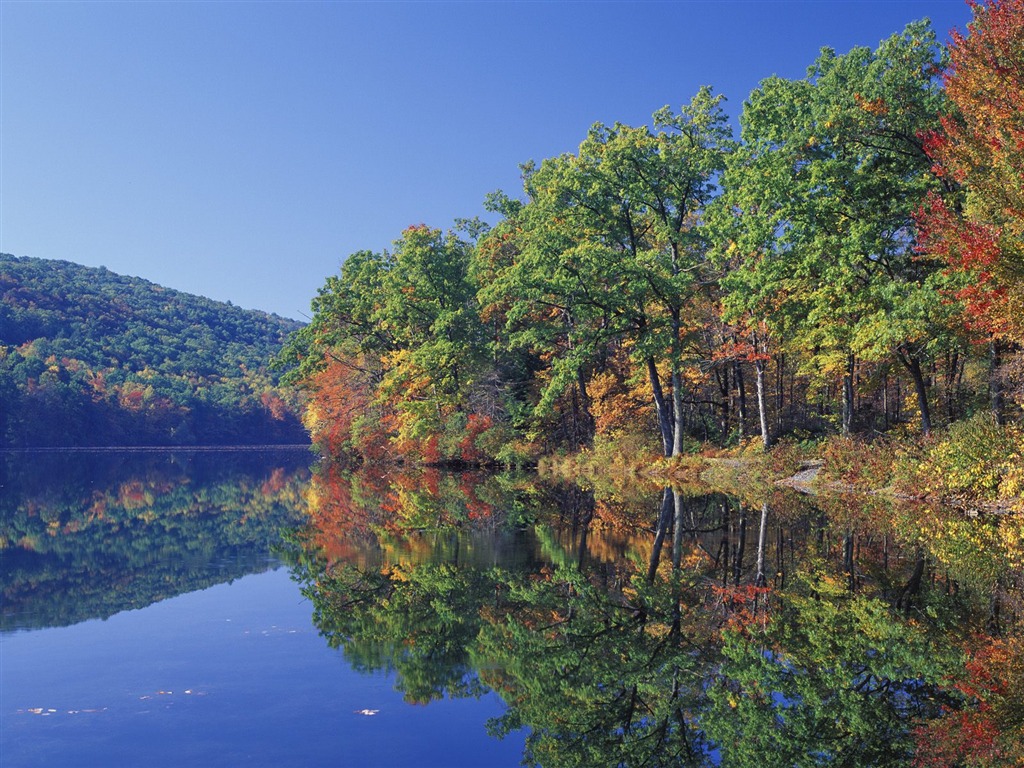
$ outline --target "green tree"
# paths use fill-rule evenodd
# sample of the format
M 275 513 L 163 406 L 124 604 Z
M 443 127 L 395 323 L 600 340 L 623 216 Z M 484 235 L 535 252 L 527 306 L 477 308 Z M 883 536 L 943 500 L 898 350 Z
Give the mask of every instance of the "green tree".
M 923 432 L 932 429 L 924 365 L 940 350 L 956 343 L 951 308 L 944 295 L 944 276 L 937 262 L 917 256 L 914 214 L 929 191 L 940 186 L 921 141 L 922 133 L 935 125 L 944 100 L 939 79 L 942 53 L 926 21 L 916 23 L 881 43 L 876 51 L 859 47 L 842 56 L 825 48 L 803 81 L 768 78 L 750 95 L 741 117 L 742 147 L 732 156 L 724 181 L 723 209 L 733 225 L 722 250 L 738 260 L 738 269 L 726 278 L 728 316 L 762 322 L 798 349 L 809 350 L 807 364 L 825 376 L 840 372 L 843 380 L 843 432 L 853 429 L 855 360 L 900 362 L 914 381 Z
M 733 142 L 718 97 L 705 87 L 676 116 L 667 107 L 654 114 L 654 128 L 595 124 L 575 155 L 567 154 L 524 169 L 528 204 L 518 212 L 520 255 L 486 290 L 490 302 L 512 294 L 516 297 L 507 313 L 515 329 L 511 342 L 530 346 L 547 343 L 553 372 L 543 403 L 573 382 L 586 402 L 585 377 L 613 343 L 627 346 L 636 365 L 648 374 L 666 456 L 681 453 L 683 432 L 683 366 L 688 344 L 701 326 L 692 311 L 710 281 L 706 256 L 709 244 L 701 216 L 716 190 L 715 182 Z M 658 364 L 668 365 L 672 401 L 666 399 Z M 516 323 L 546 315 L 551 321 L 545 334 L 531 323 Z

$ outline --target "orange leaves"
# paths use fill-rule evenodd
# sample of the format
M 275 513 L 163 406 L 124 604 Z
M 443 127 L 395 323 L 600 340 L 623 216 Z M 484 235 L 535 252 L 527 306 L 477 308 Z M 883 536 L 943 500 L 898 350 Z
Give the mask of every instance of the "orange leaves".
M 922 139 L 939 175 L 963 185 L 964 201 L 955 208 L 933 196 L 917 218 L 923 234 L 923 248 L 946 262 L 954 270 L 972 272 L 972 283 L 960 296 L 968 302 L 969 324 L 1002 336 L 1024 337 L 1024 327 L 1013 308 L 1022 302 L 1020 273 L 1024 232 L 1024 90 L 1024 0 L 1001 0 L 973 4 L 974 17 L 966 35 L 954 31 L 950 55 L 951 66 L 945 77 L 946 93 L 958 111 L 942 119 L 941 130 Z
M 748 584 L 735 586 L 712 586 L 712 593 L 720 600 L 726 616 L 722 629 L 743 634 L 753 625 L 757 624 L 763 629 L 768 617 L 767 609 L 771 588 Z
M 354 450 L 364 456 L 385 457 L 389 454 L 387 420 L 373 402 L 372 374 L 362 366 L 367 362 L 360 357 L 335 356 L 330 358 L 325 368 L 311 377 L 307 387 L 310 394 L 304 421 L 313 441 L 321 450 L 333 455 L 340 455 Z
M 266 391 L 262 393 L 260 398 L 261 402 L 274 420 L 279 421 L 283 420 L 287 415 L 289 411 L 288 407 L 284 400 L 277 394 L 271 391 Z
M 874 99 L 868 99 L 864 97 L 859 93 L 854 93 L 854 99 L 859 108 L 871 115 L 878 116 L 886 116 L 889 112 L 889 108 L 884 98 L 879 97 Z
M 591 411 L 597 434 L 606 435 L 636 429 L 637 422 L 643 419 L 649 409 L 652 396 L 647 382 L 643 380 L 637 384 L 630 384 L 622 372 L 609 370 L 594 375 L 588 383 L 588 393 L 591 399 Z

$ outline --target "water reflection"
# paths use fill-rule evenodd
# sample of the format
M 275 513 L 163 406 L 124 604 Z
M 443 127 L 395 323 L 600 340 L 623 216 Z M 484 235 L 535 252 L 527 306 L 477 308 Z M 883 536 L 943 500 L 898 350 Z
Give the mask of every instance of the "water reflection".
M 975 560 L 1015 563 L 1007 547 L 978 557 L 964 544 L 961 559 L 928 528 L 948 533 L 957 512 L 840 499 L 809 499 L 789 491 L 763 490 L 756 501 L 671 489 L 609 493 L 548 487 L 526 477 L 450 475 L 428 470 L 402 475 L 350 472 L 328 467 L 313 479 L 310 496 L 311 523 L 296 540 L 295 573 L 315 607 L 315 622 L 331 646 L 339 648 L 357 669 L 396 671 L 397 685 L 411 703 L 497 691 L 509 709 L 489 725 L 496 737 L 527 729 L 526 763 L 542 765 L 863 765 L 956 764 L 964 756 L 989 755 L 993 766 L 1020 752 L 1023 714 L 1005 684 L 984 686 L 994 672 L 1024 684 L 1015 630 L 1019 572 L 1010 567 L 995 576 Z M 1001 523 L 976 520 L 971 537 Z M 993 605 L 998 606 L 1001 636 L 993 636 Z M 993 666 L 979 677 L 980 661 Z
M 266 569 L 283 530 L 300 524 L 302 492 L 308 480 L 308 453 L 277 452 L 270 461 L 263 453 L 107 453 L 7 454 L 0 461 L 0 582 L 3 588 L 0 631 L 65 626 L 93 618 L 100 618 Z
M 382 470 L 347 471 L 327 464 L 310 477 L 306 455 L 182 454 L 10 457 L 0 466 L 0 536 L 4 631 L 59 626 L 106 616 L 267 568 L 273 554 L 287 563 L 313 606 L 315 627 L 356 671 L 391 673 L 405 701 L 419 704 L 497 692 L 507 708 L 488 725 L 495 737 L 526 733 L 525 762 L 540 765 L 758 765 L 1008 765 L 1024 758 L 1021 616 L 1022 528 L 1019 518 L 839 497 L 811 498 L 777 488 L 745 489 L 742 495 L 711 494 L 706 488 L 585 488 L 541 482 L 536 476 Z

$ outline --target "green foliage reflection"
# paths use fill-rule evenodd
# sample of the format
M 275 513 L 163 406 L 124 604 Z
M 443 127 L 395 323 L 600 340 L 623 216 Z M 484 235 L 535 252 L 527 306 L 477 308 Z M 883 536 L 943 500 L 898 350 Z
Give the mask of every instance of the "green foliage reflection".
M 314 619 L 332 645 L 359 669 L 395 671 L 399 690 L 413 703 L 496 690 L 508 708 L 489 728 L 497 738 L 527 728 L 526 763 L 545 766 L 640 765 L 909 765 L 923 749 L 921 735 L 942 732 L 930 725 L 985 710 L 967 681 L 972 670 L 964 641 L 986 624 L 987 596 L 948 580 L 918 540 L 901 538 L 883 504 L 865 515 L 836 503 L 827 512 L 795 497 L 756 509 L 723 496 L 688 497 L 666 490 L 659 500 L 545 487 L 521 478 L 425 474 L 371 478 L 330 470 L 313 481 L 319 505 L 311 505 L 311 526 L 303 533 L 298 576 L 315 607 Z M 1013 708 L 999 703 L 1002 723 Z M 465 510 L 486 496 L 488 506 Z

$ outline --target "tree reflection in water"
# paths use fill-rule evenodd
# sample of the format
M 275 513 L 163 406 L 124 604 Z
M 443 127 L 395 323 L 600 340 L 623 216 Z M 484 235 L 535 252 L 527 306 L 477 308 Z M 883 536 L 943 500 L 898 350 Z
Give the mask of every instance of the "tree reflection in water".
M 302 496 L 309 477 L 307 451 L 243 452 L 159 452 L 10 454 L 0 457 L 0 581 L 2 588 L 0 631 L 70 625 L 88 619 L 101 618 L 267 569 L 274 561 L 271 550 L 280 543 L 282 530 L 300 524 Z
M 296 539 L 296 576 L 315 605 L 315 623 L 357 669 L 394 671 L 407 701 L 423 703 L 445 696 L 475 696 L 492 689 L 503 697 L 508 711 L 489 726 L 496 737 L 527 728 L 526 763 L 547 766 L 646 765 L 731 765 L 742 766 L 958 764 L 969 755 L 977 764 L 1002 764 L 1020 753 L 1021 713 L 1005 690 L 977 683 L 981 659 L 1024 682 L 1015 643 L 1015 574 L 1004 571 L 997 584 L 966 576 L 982 569 L 942 561 L 907 520 L 953 513 L 933 510 L 896 510 L 878 501 L 867 507 L 847 499 L 808 499 L 773 489 L 756 502 L 671 489 L 604 493 L 544 485 L 529 477 L 443 474 L 435 470 L 383 475 L 326 467 L 315 476 L 310 492 L 310 524 Z M 1005 640 L 984 634 L 997 594 Z M 982 652 L 999 642 L 1000 654 Z

